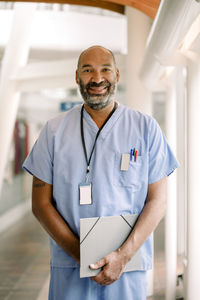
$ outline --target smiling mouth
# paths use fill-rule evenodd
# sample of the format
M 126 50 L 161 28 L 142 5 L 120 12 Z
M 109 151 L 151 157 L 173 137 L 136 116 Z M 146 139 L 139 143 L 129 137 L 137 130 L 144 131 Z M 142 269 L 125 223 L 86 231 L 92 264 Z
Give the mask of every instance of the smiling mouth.
M 106 86 L 102 87 L 101 85 L 101 87 L 97 87 L 93 86 L 94 87 L 91 87 L 88 89 L 89 93 L 94 94 L 103 94 L 107 91 L 108 87 Z

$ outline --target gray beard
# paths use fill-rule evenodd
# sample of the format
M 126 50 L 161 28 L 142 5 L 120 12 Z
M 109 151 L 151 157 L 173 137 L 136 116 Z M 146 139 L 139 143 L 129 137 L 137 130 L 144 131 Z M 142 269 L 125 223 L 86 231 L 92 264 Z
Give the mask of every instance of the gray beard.
M 79 89 L 81 94 L 84 101 L 88 106 L 94 110 L 101 110 L 105 108 L 111 103 L 114 98 L 115 93 L 116 89 L 116 82 L 115 82 L 112 84 L 109 83 L 110 85 L 107 90 L 107 92 L 103 95 L 90 95 L 90 92 L 89 94 L 88 89 L 86 85 L 85 87 L 80 79 L 79 82 Z
M 91 101 L 91 100 L 87 98 L 87 100 L 85 97 L 84 101 L 91 109 L 96 110 L 98 111 L 103 109 L 105 108 L 111 103 L 112 99 L 111 97 L 107 97 L 107 98 L 106 102 L 105 100 L 102 102 L 97 102 Z

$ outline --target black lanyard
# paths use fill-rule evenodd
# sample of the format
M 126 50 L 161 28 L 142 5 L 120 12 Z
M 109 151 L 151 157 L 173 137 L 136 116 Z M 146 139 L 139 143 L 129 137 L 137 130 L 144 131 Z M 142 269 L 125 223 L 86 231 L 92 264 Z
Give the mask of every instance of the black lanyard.
M 96 136 L 92 149 L 89 159 L 88 161 L 86 146 L 85 143 L 84 133 L 83 122 L 83 115 L 84 105 L 82 106 L 81 113 L 81 135 L 82 143 L 84 151 L 85 157 L 87 164 L 86 179 L 86 183 L 88 179 L 88 174 L 90 170 L 90 164 L 93 153 L 95 148 L 96 142 L 98 138 L 101 131 L 113 114 L 116 109 L 117 106 L 116 101 L 114 105 L 114 106 L 111 112 L 108 116 L 104 123 L 103 124 L 99 129 L 96 135 Z

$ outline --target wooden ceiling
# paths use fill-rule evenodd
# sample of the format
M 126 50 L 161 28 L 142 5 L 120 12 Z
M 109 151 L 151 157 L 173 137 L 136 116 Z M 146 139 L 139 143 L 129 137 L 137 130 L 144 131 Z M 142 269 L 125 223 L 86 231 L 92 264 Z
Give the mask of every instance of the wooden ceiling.
M 9 2 L 32 2 L 55 3 L 66 4 L 81 5 L 97 7 L 106 9 L 117 12 L 123 14 L 125 13 L 125 6 L 129 6 L 137 9 L 141 11 L 153 19 L 154 18 L 156 14 L 161 0 L 46 0 L 15 0 L 11 1 L 9 0 Z M 8 1 L 3 1 L 6 2 Z

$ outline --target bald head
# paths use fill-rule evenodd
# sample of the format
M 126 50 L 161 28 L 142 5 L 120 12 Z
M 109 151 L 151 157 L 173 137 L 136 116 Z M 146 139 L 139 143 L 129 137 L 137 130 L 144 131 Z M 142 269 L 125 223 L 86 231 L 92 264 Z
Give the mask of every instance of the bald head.
M 77 65 L 77 69 L 79 69 L 82 61 L 83 60 L 85 56 L 90 55 L 101 55 L 99 56 L 107 54 L 108 55 L 112 58 L 113 63 L 116 69 L 116 61 L 114 55 L 112 51 L 104 47 L 100 46 L 92 46 L 88 48 L 81 53 L 79 57 Z
M 82 52 L 79 58 L 76 73 L 76 81 L 79 86 L 80 91 L 85 103 L 94 110 L 99 110 L 103 109 L 109 105 L 110 103 L 114 101 L 114 97 L 117 83 L 119 79 L 119 70 L 116 68 L 115 61 L 113 54 L 111 51 L 101 46 L 92 46 Z

